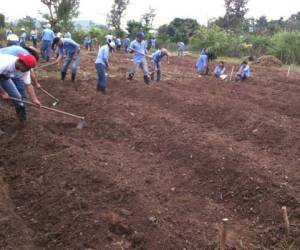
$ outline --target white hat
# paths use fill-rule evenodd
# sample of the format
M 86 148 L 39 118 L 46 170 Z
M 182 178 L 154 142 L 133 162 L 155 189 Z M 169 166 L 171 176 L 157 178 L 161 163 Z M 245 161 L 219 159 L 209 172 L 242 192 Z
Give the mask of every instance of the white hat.
M 62 37 L 62 33 L 60 32 L 59 31 L 56 35 L 56 36 L 61 38 Z
M 46 24 L 45 27 L 47 28 L 51 28 L 51 25 L 50 24 Z
M 169 55 L 169 53 L 167 49 L 163 48 L 162 47 L 161 52 L 167 54 L 165 55 Z
M 111 48 L 114 49 L 116 46 L 114 41 L 112 41 L 108 43 Z
M 19 30 L 24 31 L 25 31 L 25 28 L 23 27 Z

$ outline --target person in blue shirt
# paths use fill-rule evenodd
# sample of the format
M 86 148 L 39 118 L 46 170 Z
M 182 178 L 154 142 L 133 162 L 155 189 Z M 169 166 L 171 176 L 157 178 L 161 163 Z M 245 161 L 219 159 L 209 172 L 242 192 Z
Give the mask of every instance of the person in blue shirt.
M 147 53 L 146 45 L 144 39 L 144 33 L 139 31 L 136 35 L 136 40 L 132 41 L 128 50 L 129 53 L 133 53 L 133 60 L 134 62 L 130 74 L 129 72 L 128 80 L 132 80 L 133 79 L 137 69 L 140 67 L 143 71 L 144 77 L 144 82 L 149 85 L 149 79 L 148 74 L 147 63 L 146 59 Z
M 115 49 L 116 46 L 114 41 L 110 41 L 100 48 L 95 62 L 95 66 L 97 71 L 98 77 L 97 90 L 103 93 L 104 95 L 106 92 L 106 85 L 107 87 L 106 81 L 107 83 L 106 74 L 106 69 L 109 69 L 109 63 L 108 61 L 110 52 L 114 49 Z
M 63 38 L 67 38 L 72 39 L 71 33 L 67 30 L 69 29 L 66 29 L 65 27 L 64 32 Z
M 55 36 L 54 32 L 50 29 L 50 25 L 48 24 L 43 31 L 41 35 L 41 43 L 42 41 L 41 48 L 41 52 L 42 58 L 46 60 L 46 62 L 48 62 L 51 56 L 51 47 L 53 40 L 55 37 Z
M 66 54 L 66 58 L 63 64 L 63 66 L 61 72 L 61 80 L 64 81 L 66 76 L 69 65 L 73 62 L 72 65 L 72 77 L 71 75 L 72 82 L 75 82 L 76 75 L 78 66 L 80 61 L 80 45 L 73 40 L 68 38 L 62 38 L 56 37 L 53 41 L 52 45 L 52 49 L 54 50 L 56 46 L 59 50 L 59 55 L 55 62 L 53 63 L 58 63 L 63 59 L 63 55 Z
M 38 39 L 37 29 L 35 28 L 31 30 L 30 36 L 30 40 L 31 40 L 34 47 L 36 48 L 37 46 L 37 37 Z
M 222 61 L 215 67 L 214 72 L 215 77 L 225 79 L 227 76 L 224 75 L 226 70 L 225 65 L 226 64 Z
M 238 81 L 243 80 L 241 81 L 247 80 L 250 76 L 251 75 L 250 71 L 250 67 L 246 61 L 243 61 L 241 65 L 236 77 L 236 81 Z
M 128 53 L 128 48 L 130 44 L 130 40 L 127 36 L 127 38 L 125 38 L 123 42 L 124 46 L 125 53 Z
M 84 45 L 86 49 L 86 50 L 91 51 L 92 45 L 92 39 L 89 35 L 85 37 L 84 40 Z
M 178 56 L 184 56 L 185 46 L 184 42 L 179 42 L 178 45 Z
M 25 47 L 26 45 L 26 39 L 27 35 L 25 29 L 26 28 L 21 28 L 21 32 L 22 32 L 20 36 L 20 42 L 19 42 L 21 47 Z
M 200 53 L 200 55 L 197 61 L 196 65 L 197 71 L 201 74 L 208 74 L 208 55 L 206 54 L 206 50 L 204 49 L 202 49 Z
M 153 80 L 154 82 L 154 77 L 155 69 L 157 69 L 157 81 L 158 83 L 161 79 L 161 60 L 165 57 L 167 57 L 167 61 L 169 65 L 169 54 L 167 50 L 163 48 L 160 50 L 158 50 L 152 54 L 152 58 L 150 72 L 151 70 L 150 76 L 152 81 Z
M 119 51 L 121 50 L 122 43 L 120 38 L 117 38 L 115 41 L 116 47 L 118 52 Z
M 153 38 L 151 40 L 152 49 L 156 49 L 156 40 L 157 39 Z

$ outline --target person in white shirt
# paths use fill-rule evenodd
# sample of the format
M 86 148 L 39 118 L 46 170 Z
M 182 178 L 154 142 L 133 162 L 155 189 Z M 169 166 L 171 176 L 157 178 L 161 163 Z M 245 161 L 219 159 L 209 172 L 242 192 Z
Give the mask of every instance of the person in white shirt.
M 36 67 L 36 60 L 34 56 L 30 54 L 26 55 L 22 54 L 19 54 L 18 57 L 10 55 L 4 54 L 0 54 L 0 87 L 11 97 L 19 99 L 22 99 L 22 96 L 14 83 L 11 78 L 18 77 L 24 81 L 27 91 L 32 100 L 37 106 L 42 106 L 36 95 L 33 87 L 31 83 L 30 70 Z M 14 101 L 15 109 L 16 107 L 16 112 L 20 122 L 26 121 L 26 111 L 25 106 L 23 102 Z
M 19 45 L 19 38 L 16 34 L 12 33 L 8 35 L 7 38 L 7 47 L 10 46 L 15 45 Z

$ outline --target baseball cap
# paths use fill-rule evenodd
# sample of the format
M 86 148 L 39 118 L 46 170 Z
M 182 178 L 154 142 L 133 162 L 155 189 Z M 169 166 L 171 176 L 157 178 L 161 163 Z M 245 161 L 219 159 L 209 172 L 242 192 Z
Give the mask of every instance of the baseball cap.
M 19 60 L 21 60 L 24 64 L 24 65 L 30 69 L 35 67 L 36 65 L 36 60 L 34 56 L 30 54 L 27 55 L 21 54 L 18 55 Z

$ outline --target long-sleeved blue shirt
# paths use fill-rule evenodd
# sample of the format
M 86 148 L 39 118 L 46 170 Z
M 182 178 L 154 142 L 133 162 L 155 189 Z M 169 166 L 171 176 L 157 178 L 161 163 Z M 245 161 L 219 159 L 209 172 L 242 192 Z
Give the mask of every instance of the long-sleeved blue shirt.
M 215 75 L 220 76 L 224 74 L 226 69 L 224 66 L 223 68 L 219 65 L 217 66 L 216 66 L 214 70 L 214 74 L 217 74 Z
M 3 48 L 0 49 L 0 54 L 5 54 L 12 55 L 17 57 L 20 54 L 27 55 L 30 53 L 27 50 L 19 46 L 15 45 L 11 46 Z
M 68 54 L 72 54 L 76 52 L 76 50 L 81 46 L 78 44 L 73 40 L 69 38 L 61 38 L 63 44 L 62 46 L 58 48 L 58 52 L 61 56 L 64 52 L 68 55 Z
M 131 42 L 129 50 L 129 52 L 131 48 L 134 52 L 134 54 L 133 58 L 134 62 L 139 63 L 144 62 L 146 59 L 145 55 L 147 52 L 147 50 L 145 42 L 143 40 L 140 44 L 137 40 L 135 40 Z
M 70 32 L 66 32 L 65 34 L 64 32 L 64 38 L 68 38 L 71 39 L 72 37 Z
M 50 29 L 46 28 L 47 29 L 44 29 L 41 36 L 41 40 L 44 41 L 50 41 L 52 42 L 55 37 L 55 36 L 54 32 Z
M 103 46 L 99 49 L 99 51 L 95 62 L 96 64 L 98 63 L 102 63 L 100 64 L 106 65 L 108 62 L 109 54 L 110 50 L 108 45 L 107 44 Z
M 20 43 L 26 43 L 26 36 L 27 38 L 26 32 L 22 32 L 22 34 L 20 36 Z
M 152 55 L 152 59 L 156 62 L 160 62 L 163 57 L 166 56 L 167 56 L 167 54 L 162 52 L 161 50 L 159 50 L 155 51 Z
M 239 71 L 239 73 L 243 76 L 248 77 L 246 78 L 250 77 L 251 74 L 249 65 L 242 65 Z
M 181 51 L 185 50 L 185 44 L 183 42 L 179 42 L 178 45 L 178 50 L 183 50 Z

